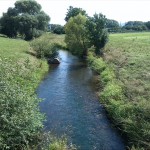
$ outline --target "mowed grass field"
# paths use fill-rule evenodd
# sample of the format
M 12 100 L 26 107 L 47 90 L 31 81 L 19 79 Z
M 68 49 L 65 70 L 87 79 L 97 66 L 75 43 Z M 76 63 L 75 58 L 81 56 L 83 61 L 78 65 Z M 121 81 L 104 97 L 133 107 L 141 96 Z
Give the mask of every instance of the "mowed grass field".
M 123 104 L 118 102 L 117 101 L 110 105 L 114 105 L 112 108 L 110 113 L 114 113 L 114 117 L 118 122 L 118 124 L 122 126 L 122 128 L 127 134 L 130 140 L 131 145 L 136 145 L 136 147 L 145 147 L 142 149 L 150 149 L 150 32 L 143 33 L 134 33 L 114 34 L 110 34 L 109 41 L 105 48 L 105 52 L 104 59 L 110 67 L 114 69 L 117 80 L 121 86 L 123 90 L 124 98 L 123 97 L 124 102 Z M 126 115 L 121 114 L 124 112 Z

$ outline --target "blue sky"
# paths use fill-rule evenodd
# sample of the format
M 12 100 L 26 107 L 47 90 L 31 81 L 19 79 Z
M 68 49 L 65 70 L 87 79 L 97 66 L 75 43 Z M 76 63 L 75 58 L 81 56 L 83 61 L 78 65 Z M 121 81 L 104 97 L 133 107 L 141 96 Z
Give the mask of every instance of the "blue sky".
M 64 17 L 65 19 L 65 15 L 69 6 L 78 7 L 82 8 L 87 11 L 88 15 L 92 16 L 95 13 L 102 13 L 107 16 L 106 17 L 110 19 L 114 19 L 118 21 L 119 23 L 123 23 L 129 21 L 150 21 L 150 12 L 149 14 L 150 6 L 150 0 L 37 0 L 37 2 L 41 4 L 42 8 L 42 10 L 46 12 L 51 18 L 51 23 L 58 24 L 65 24 Z M 0 16 L 2 16 L 2 13 L 7 11 L 8 7 L 14 7 L 14 4 L 16 0 L 0 0 Z

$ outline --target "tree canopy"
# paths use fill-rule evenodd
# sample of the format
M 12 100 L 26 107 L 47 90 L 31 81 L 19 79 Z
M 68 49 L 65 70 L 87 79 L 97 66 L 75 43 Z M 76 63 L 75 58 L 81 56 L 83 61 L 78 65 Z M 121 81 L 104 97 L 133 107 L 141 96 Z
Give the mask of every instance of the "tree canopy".
M 66 35 L 65 37 L 65 41 L 70 51 L 74 54 L 80 56 L 86 56 L 87 54 L 87 50 L 92 46 L 96 47 L 95 48 L 95 53 L 98 55 L 102 55 L 103 53 L 102 49 L 105 45 L 108 40 L 108 33 L 106 27 L 106 22 L 107 20 L 103 14 L 96 14 L 92 17 L 87 17 L 84 15 L 80 14 L 78 15 L 70 18 L 68 22 L 66 23 L 65 30 Z
M 146 22 L 145 23 L 146 27 L 150 30 L 150 21 Z
M 93 17 L 89 17 L 86 24 L 87 31 L 87 35 L 90 42 L 91 46 L 93 45 L 95 48 L 95 53 L 99 55 L 102 55 L 103 54 L 102 49 L 104 47 L 108 40 L 108 34 L 106 28 L 106 21 L 107 21 L 106 17 L 102 14 L 94 14 L 94 16 Z
M 65 34 L 64 26 L 57 24 L 50 24 L 49 27 L 51 32 L 57 34 Z
M 67 23 L 68 21 L 71 17 L 74 17 L 78 15 L 79 14 L 87 16 L 86 11 L 81 8 L 74 7 L 70 6 L 66 15 L 65 20 Z
M 76 16 L 69 19 L 68 23 L 65 26 L 65 31 L 66 35 L 65 37 L 65 41 L 69 49 L 72 53 L 81 57 L 87 54 L 87 50 L 88 46 L 87 47 L 88 42 L 86 34 L 85 23 L 86 25 L 87 18 L 84 16 L 80 14 Z
M 131 30 L 142 31 L 147 29 L 146 24 L 145 26 L 144 22 L 140 21 L 128 21 L 124 26 L 123 28 L 128 29 L 126 30 Z
M 111 32 L 116 32 L 119 28 L 120 27 L 118 21 L 111 19 L 107 19 L 106 24 L 106 28 L 108 28 L 108 31 Z
M 40 9 L 42 8 L 40 4 L 33 0 L 20 0 L 15 3 L 15 7 L 13 8 L 8 8 L 8 9 L 7 13 L 3 13 L 3 15 L 1 19 L 0 18 L 1 26 L 1 32 L 9 37 L 16 37 L 18 33 L 19 34 L 26 40 L 29 40 L 33 38 L 34 37 L 38 37 L 41 33 L 42 31 L 46 31 L 48 26 L 48 22 L 50 21 L 50 17 L 43 11 Z

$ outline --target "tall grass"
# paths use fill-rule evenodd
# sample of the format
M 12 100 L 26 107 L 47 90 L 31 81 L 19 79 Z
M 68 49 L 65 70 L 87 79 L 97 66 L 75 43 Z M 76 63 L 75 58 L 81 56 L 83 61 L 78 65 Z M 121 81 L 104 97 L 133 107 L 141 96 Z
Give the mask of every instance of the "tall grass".
M 128 145 L 134 149 L 150 149 L 150 96 L 149 98 L 150 92 L 150 80 L 149 71 L 150 65 L 149 67 L 150 53 L 150 33 L 130 33 L 126 34 L 116 34 L 110 35 L 110 40 L 105 49 L 104 60 L 102 64 L 102 58 L 96 58 L 95 56 L 89 55 L 89 62 L 96 61 L 96 63 L 90 63 L 93 69 L 97 71 L 100 75 L 101 83 L 103 85 L 103 89 L 100 93 L 100 101 L 103 102 L 109 114 L 115 122 L 127 136 L 129 140 Z M 105 69 L 101 70 L 101 67 L 103 67 L 105 62 Z M 99 68 L 101 71 L 99 73 Z

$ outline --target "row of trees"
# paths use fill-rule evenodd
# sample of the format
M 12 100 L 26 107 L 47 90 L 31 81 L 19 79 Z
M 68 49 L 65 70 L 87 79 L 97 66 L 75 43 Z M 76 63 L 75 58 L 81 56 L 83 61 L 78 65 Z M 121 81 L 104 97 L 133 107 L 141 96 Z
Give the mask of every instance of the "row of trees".
M 0 19 L 1 33 L 6 35 L 9 37 L 15 37 L 19 35 L 25 39 L 25 40 L 29 40 L 33 38 L 33 37 L 37 37 L 40 36 L 43 31 L 47 31 L 49 20 L 50 22 L 50 17 L 43 11 L 41 9 L 41 5 L 36 2 L 37 1 L 31 0 L 18 0 L 20 1 L 16 1 L 15 6 L 14 8 L 9 7 L 6 13 L 3 13 L 3 15 Z
M 150 30 L 150 21 L 146 22 L 138 21 L 128 21 L 123 27 L 123 29 L 130 30 L 139 31 Z
M 143 31 L 150 30 L 150 21 L 146 22 L 138 21 L 130 21 L 126 22 L 123 26 L 119 24 L 119 22 L 115 20 L 111 19 L 106 19 L 106 22 L 105 27 L 107 28 L 108 32 L 120 32 L 137 31 Z M 83 15 L 87 17 L 88 17 L 88 15 L 85 10 L 84 10 L 81 8 L 74 7 L 70 6 L 66 15 L 65 20 L 67 23 L 71 17 L 74 17 L 78 15 L 79 14 Z M 64 34 L 65 32 L 64 26 L 63 26 L 56 24 L 50 24 L 52 25 L 48 25 L 50 26 L 49 31 L 50 31 L 57 34 Z
M 130 21 L 126 22 L 123 26 L 119 24 L 119 22 L 115 20 L 111 19 L 107 19 L 106 22 L 106 28 L 109 30 L 107 31 L 111 33 L 114 32 L 122 32 L 137 31 L 145 31 L 150 30 L 150 21 L 146 22 L 138 21 Z M 49 31 L 56 34 L 65 34 L 64 26 L 57 24 L 50 24 L 49 27 Z
M 102 50 L 108 40 L 108 33 L 106 28 L 107 22 L 107 21 L 106 17 L 102 14 L 94 14 L 94 16 L 93 17 L 89 17 L 84 10 L 80 8 L 76 8 L 70 7 L 68 10 L 65 20 L 66 20 L 65 31 L 66 35 L 65 36 L 65 41 L 67 45 L 67 46 L 72 53 L 79 56 L 79 57 L 83 57 L 87 55 L 88 49 L 92 46 L 94 46 L 95 52 L 95 54 L 99 55 L 103 55 L 103 51 Z

